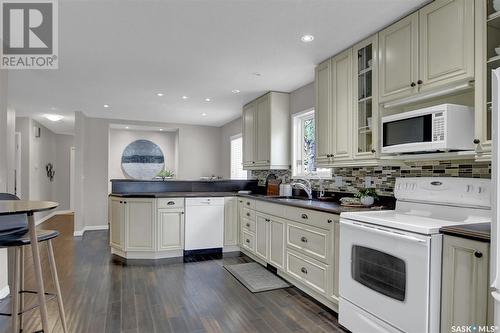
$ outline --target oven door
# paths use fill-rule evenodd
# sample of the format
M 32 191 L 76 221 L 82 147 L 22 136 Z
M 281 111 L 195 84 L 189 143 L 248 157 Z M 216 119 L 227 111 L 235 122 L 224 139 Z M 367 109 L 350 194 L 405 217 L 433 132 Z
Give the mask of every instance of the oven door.
M 430 253 L 430 237 L 411 233 L 404 232 L 349 220 L 341 219 L 340 234 L 340 296 L 378 318 L 405 332 L 426 332 L 428 325 Z

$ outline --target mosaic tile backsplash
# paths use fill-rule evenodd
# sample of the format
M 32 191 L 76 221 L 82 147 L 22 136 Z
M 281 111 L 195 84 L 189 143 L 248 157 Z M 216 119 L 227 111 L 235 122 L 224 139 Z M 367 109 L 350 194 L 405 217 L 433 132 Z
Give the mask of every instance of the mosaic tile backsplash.
M 478 178 L 491 178 L 491 164 L 488 162 L 477 162 L 473 160 L 445 160 L 441 161 L 428 161 L 408 162 L 404 165 L 392 166 L 360 167 L 332 168 L 332 178 L 335 176 L 342 176 L 342 187 L 336 187 L 334 179 L 323 180 L 323 186 L 325 191 L 334 192 L 343 192 L 356 193 L 358 189 L 365 187 L 365 177 L 372 177 L 372 187 L 375 187 L 379 195 L 393 196 L 393 191 L 396 177 L 455 177 Z M 259 185 L 264 187 L 267 176 L 271 173 L 275 175 L 285 183 L 289 183 L 291 179 L 291 171 L 287 170 L 268 170 L 264 171 L 252 171 L 252 177 L 259 180 Z M 312 183 L 315 190 L 319 189 L 319 180 L 313 180 Z

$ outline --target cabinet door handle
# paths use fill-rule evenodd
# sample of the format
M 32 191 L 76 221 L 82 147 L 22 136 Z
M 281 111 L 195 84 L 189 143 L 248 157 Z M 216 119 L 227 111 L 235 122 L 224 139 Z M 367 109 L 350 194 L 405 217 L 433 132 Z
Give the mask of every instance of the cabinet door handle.
M 474 139 L 473 142 L 475 144 L 479 144 L 480 142 L 480 140 L 478 139 Z
M 475 250 L 474 255 L 476 258 L 481 258 L 483 256 L 482 252 L 478 251 L 476 251 Z
M 302 236 L 301 239 L 302 242 L 307 243 L 308 241 L 308 239 L 304 236 Z
M 250 225 L 249 223 L 248 223 L 246 223 L 246 227 L 248 227 L 249 229 Z
M 423 81 L 419 79 L 417 82 L 418 86 L 419 85 L 423 84 Z
M 250 240 L 248 239 L 246 239 L 246 243 L 250 243 Z
M 304 267 L 302 267 L 301 270 L 302 273 L 307 274 L 308 272 L 306 268 Z
M 250 202 L 246 202 L 247 205 L 250 206 Z
M 242 203 L 244 201 L 241 200 L 238 202 Z
M 372 148 L 371 153 L 376 153 L 376 151 L 377 150 L 373 149 Z
M 174 201 L 170 201 L 166 204 L 169 205 L 175 205 L 175 202 Z
M 122 203 L 127 204 L 127 202 L 125 201 Z
M 266 222 L 270 222 L 270 219 L 266 218 L 265 220 Z
M 415 82 L 413 82 L 409 85 L 412 87 L 415 87 L 416 86 Z
M 250 213 L 248 211 L 246 214 L 247 217 L 250 217 Z
M 119 203 L 123 203 L 123 201 L 119 201 Z
M 328 224 L 329 222 L 329 224 L 333 222 L 333 220 L 332 219 L 328 219 L 327 222 Z
M 303 219 L 308 219 L 308 215 L 306 214 L 302 214 L 301 217 Z

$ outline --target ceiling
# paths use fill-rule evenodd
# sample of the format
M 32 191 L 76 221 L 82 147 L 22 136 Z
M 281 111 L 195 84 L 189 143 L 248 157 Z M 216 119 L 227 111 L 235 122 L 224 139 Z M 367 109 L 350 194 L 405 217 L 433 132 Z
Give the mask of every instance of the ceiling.
M 242 105 L 269 90 L 290 92 L 314 80 L 314 65 L 379 30 L 390 23 L 421 6 L 425 0 L 136 0 L 59 0 L 59 70 L 18 70 L 9 72 L 9 102 L 20 116 L 32 116 L 57 133 L 72 133 L 74 125 L 74 111 L 83 111 L 87 116 L 94 117 L 220 126 L 240 116 Z M 58 122 L 51 122 L 40 116 L 48 113 L 62 114 L 66 118 Z M 305 34 L 313 34 L 314 42 L 304 43 L 299 38 Z M 237 95 L 231 92 L 235 89 L 241 90 Z

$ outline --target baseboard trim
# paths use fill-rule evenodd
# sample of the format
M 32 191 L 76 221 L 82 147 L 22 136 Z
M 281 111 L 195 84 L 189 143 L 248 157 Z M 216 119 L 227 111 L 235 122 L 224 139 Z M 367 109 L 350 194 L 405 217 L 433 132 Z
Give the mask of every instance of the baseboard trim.
M 75 211 L 69 210 L 59 210 L 61 211 L 56 211 L 52 212 L 46 216 L 36 221 L 35 224 L 38 225 L 44 222 L 57 215 L 61 215 L 73 213 Z
M 10 294 L 10 290 L 8 285 L 4 287 L 5 288 L 0 289 L 0 299 L 2 299 L 6 297 Z
M 107 230 L 109 229 L 109 225 L 99 225 L 95 226 L 87 226 L 85 227 L 81 230 L 75 230 L 74 232 L 74 236 L 78 237 L 83 236 L 83 234 L 87 231 Z

